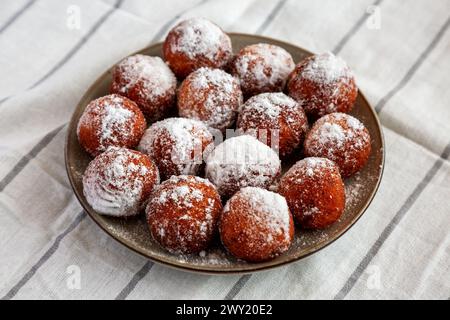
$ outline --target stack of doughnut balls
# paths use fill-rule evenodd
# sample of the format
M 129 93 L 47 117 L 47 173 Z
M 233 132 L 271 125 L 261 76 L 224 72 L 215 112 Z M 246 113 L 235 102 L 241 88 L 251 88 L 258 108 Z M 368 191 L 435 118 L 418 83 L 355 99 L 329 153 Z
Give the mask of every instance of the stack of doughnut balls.
M 368 131 L 359 120 L 347 114 L 352 110 L 357 94 L 354 76 L 344 61 L 330 53 L 313 55 L 295 64 L 290 54 L 279 46 L 263 43 L 250 45 L 233 54 L 230 38 L 221 28 L 206 19 L 194 18 L 179 23 L 168 33 L 163 46 L 163 58 L 138 54 L 129 56 L 115 66 L 112 73 L 111 94 L 90 102 L 79 120 L 77 131 L 79 143 L 93 158 L 83 176 L 84 195 L 92 208 L 100 214 L 123 218 L 137 215 L 144 211 L 152 238 L 168 251 L 177 254 L 203 254 L 219 234 L 225 249 L 237 258 L 250 262 L 259 262 L 272 259 L 288 250 L 294 238 L 294 222 L 299 229 L 324 229 L 340 218 L 345 206 L 345 192 L 343 179 L 352 176 L 366 164 L 371 150 L 371 139 Z M 281 175 L 281 162 L 297 155 L 299 160 L 285 174 Z M 237 129 L 234 136 L 219 142 L 217 132 L 224 133 L 228 129 Z

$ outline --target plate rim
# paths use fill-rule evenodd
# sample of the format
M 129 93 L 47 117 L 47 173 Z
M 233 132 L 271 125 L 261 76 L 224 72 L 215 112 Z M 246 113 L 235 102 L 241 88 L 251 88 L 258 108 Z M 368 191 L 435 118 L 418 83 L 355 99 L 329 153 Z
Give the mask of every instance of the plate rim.
M 381 156 L 381 161 L 379 174 L 374 188 L 370 194 L 368 200 L 358 214 L 341 230 L 337 233 L 335 237 L 319 247 L 312 248 L 304 254 L 280 261 L 278 263 L 262 266 L 255 264 L 251 270 L 246 269 L 240 270 L 221 270 L 206 269 L 201 266 L 194 266 L 187 264 L 176 264 L 159 258 L 154 256 L 150 256 L 138 250 L 110 232 L 85 205 L 82 199 L 83 195 L 76 189 L 73 174 L 70 167 L 69 160 L 68 149 L 70 134 L 76 127 L 75 122 L 75 112 L 79 107 L 82 101 L 86 100 L 92 90 L 98 86 L 101 81 L 111 70 L 115 64 L 113 64 L 102 73 L 88 88 L 77 103 L 69 120 L 65 135 L 64 157 L 66 172 L 72 189 L 83 210 L 96 224 L 104 232 L 113 239 L 130 250 L 151 261 L 179 270 L 190 272 L 197 274 L 214 275 L 237 275 L 250 274 L 270 270 L 284 266 L 306 258 L 318 252 L 331 245 L 349 231 L 364 214 L 371 204 L 377 193 L 383 177 L 385 165 L 385 141 L 384 134 L 380 120 L 374 108 L 368 101 L 363 93 L 359 90 L 358 94 L 364 101 L 368 105 L 373 117 L 380 136 L 381 144 L 380 150 Z M 312 52 L 292 43 L 270 37 L 253 34 L 230 32 L 226 33 L 232 37 L 249 37 L 261 42 L 265 42 L 269 41 L 297 48 L 311 55 L 314 54 Z M 163 42 L 153 42 L 147 46 L 128 55 L 138 54 L 152 47 L 161 46 Z M 219 264 L 216 268 L 220 268 Z

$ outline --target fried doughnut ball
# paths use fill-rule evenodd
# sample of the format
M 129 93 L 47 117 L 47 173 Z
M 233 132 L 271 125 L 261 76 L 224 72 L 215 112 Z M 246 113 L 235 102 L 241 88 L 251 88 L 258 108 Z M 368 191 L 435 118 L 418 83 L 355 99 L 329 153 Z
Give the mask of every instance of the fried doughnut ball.
M 171 29 L 166 38 L 163 45 L 163 51 L 164 57 L 167 62 L 179 79 L 183 79 L 192 72 L 201 67 L 222 68 L 227 65 L 232 56 L 232 46 L 230 38 L 220 27 L 206 19 L 202 18 L 193 18 L 181 22 L 172 29 Z
M 362 168 L 366 163 L 369 157 L 371 150 L 371 140 L 369 132 L 359 120 L 349 115 L 342 113 L 333 113 L 318 119 L 307 135 L 304 144 L 304 151 L 306 156 L 324 157 L 333 161 L 338 165 L 342 177 L 345 178 L 351 176 Z
M 247 187 L 240 190 L 229 199 L 220 218 L 219 227 L 221 240 L 226 249 L 237 258 L 252 262 L 258 262 L 272 259 L 284 252 L 287 251 L 293 240 L 294 234 L 294 225 L 292 217 L 285 199 L 281 195 L 259 188 L 251 187 Z
M 217 225 L 219 217 L 222 211 L 222 206 L 220 197 L 215 187 L 208 180 L 193 176 L 182 175 L 180 176 L 173 176 L 159 185 L 152 194 L 151 198 L 146 209 L 148 223 L 152 236 L 159 244 L 170 252 L 179 253 L 197 253 L 208 248 L 217 230 Z
M 223 132 L 227 128 L 231 127 L 234 123 L 236 119 L 238 110 L 243 102 L 243 98 L 239 83 L 239 81 L 223 70 L 207 68 L 202 67 L 191 73 L 182 83 L 178 91 L 178 110 L 180 116 L 203 121 L 210 127 L 215 128 Z
M 295 219 L 303 228 L 310 229 L 319 229 L 327 227 L 337 220 L 343 213 L 345 206 L 345 191 L 343 182 L 339 173 L 339 170 L 335 163 L 327 159 L 311 157 L 299 161 L 293 166 L 285 174 L 280 181 L 278 192 L 285 197 L 292 213 Z
M 276 152 L 255 138 L 249 135 L 236 136 L 226 140 L 217 146 L 209 155 L 206 159 L 206 176 L 211 182 L 217 186 L 219 192 L 223 197 L 227 198 L 231 196 L 240 189 L 247 186 L 260 187 L 265 189 L 269 188 L 279 175 L 281 170 L 281 162 Z
M 79 142 L 84 149 L 94 157 L 103 152 L 110 146 L 133 148 L 137 146 L 146 128 L 146 121 L 143 114 L 135 103 L 127 98 L 114 94 L 99 98 L 90 102 L 87 106 L 79 120 L 77 128 L 77 134 Z
M 265 92 L 272 92 L 283 91 L 289 75 L 294 69 L 295 65 L 291 56 L 288 52 L 279 46 L 264 43 L 260 43 L 247 46 L 240 50 L 230 64 L 231 73 L 240 80 L 242 90 L 246 98 Z
M 98 156 L 90 162 L 83 176 L 82 182 L 84 195 L 87 201 L 94 210 L 100 214 L 118 217 L 126 217 L 136 215 L 144 208 L 149 197 L 155 185 L 159 183 L 159 177 L 157 167 L 149 157 L 137 151 L 116 147 L 109 147 L 106 151 Z
M 302 104 L 306 113 L 314 119 L 333 112 L 343 112 L 347 113 L 351 111 L 357 96 L 358 90 L 355 83 L 354 75 L 342 58 L 336 57 L 332 52 L 328 52 L 318 55 L 314 55 L 307 58 L 300 62 L 290 76 L 287 87 L 289 95 Z
M 204 123 L 196 120 L 181 118 L 169 118 L 153 124 L 146 130 L 139 144 L 138 149 L 151 157 L 157 165 L 162 179 L 164 180 L 173 175 L 197 175 L 203 162 L 203 156 L 207 151 L 207 147 L 212 148 L 213 137 Z
M 294 100 L 283 93 L 278 92 L 276 93 L 263 93 L 252 97 L 245 102 L 240 112 L 237 124 L 238 129 L 249 134 L 256 136 L 259 140 L 264 142 L 275 150 L 279 151 L 280 157 L 284 157 L 292 153 L 296 148 L 300 146 L 308 129 L 308 121 L 301 105 Z
M 177 82 L 174 74 L 160 57 L 155 57 L 139 54 L 127 57 L 113 68 L 112 79 L 111 92 L 125 96 L 136 102 L 149 121 L 150 122 L 156 121 L 167 115 L 175 105 L 176 91 Z

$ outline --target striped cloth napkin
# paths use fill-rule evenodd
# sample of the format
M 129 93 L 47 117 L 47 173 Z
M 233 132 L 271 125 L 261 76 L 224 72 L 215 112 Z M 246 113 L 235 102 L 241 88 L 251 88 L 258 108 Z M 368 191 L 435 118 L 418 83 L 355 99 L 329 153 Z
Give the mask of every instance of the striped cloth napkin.
M 377 0 L 310 1 L 278 0 L 182 0 L 153 2 L 147 1 L 93 0 L 20 0 L 0 2 L 0 296 L 4 299 L 176 299 L 334 299 L 405 298 L 448 299 L 450 295 L 450 50 L 450 0 L 389 1 Z M 383 125 L 386 142 L 386 169 L 380 189 L 367 212 L 348 233 L 332 245 L 308 258 L 275 270 L 243 276 L 210 276 L 187 273 L 153 263 L 121 246 L 99 229 L 83 211 L 74 196 L 66 175 L 63 152 L 67 123 L 79 99 L 97 76 L 121 58 L 153 42 L 162 40 L 169 29 L 182 19 L 196 16 L 208 17 L 228 31 L 261 34 L 291 42 L 314 52 L 331 50 L 343 57 L 355 71 L 358 85 L 378 112 Z

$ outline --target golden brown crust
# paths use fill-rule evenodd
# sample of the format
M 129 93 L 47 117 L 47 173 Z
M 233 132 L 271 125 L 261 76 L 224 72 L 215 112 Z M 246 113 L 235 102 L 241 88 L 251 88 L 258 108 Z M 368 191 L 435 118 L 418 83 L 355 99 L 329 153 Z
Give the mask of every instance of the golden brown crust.
M 285 197 L 291 211 L 294 217 L 301 227 L 308 229 L 319 229 L 327 227 L 338 219 L 344 211 L 345 205 L 345 191 L 343 182 L 339 173 L 338 167 L 330 160 L 322 158 L 306 158 L 296 163 L 280 180 L 278 192 Z
M 371 140 L 369 132 L 359 120 L 349 115 L 341 113 L 333 113 L 325 116 L 316 121 L 316 122 L 308 133 L 305 140 L 304 147 L 305 156 L 324 157 L 333 161 L 338 165 L 342 177 L 346 178 L 358 172 L 367 162 L 371 152 Z
M 358 90 L 356 86 L 354 77 L 350 70 L 342 60 L 331 54 L 323 54 L 308 57 L 299 63 L 289 77 L 287 88 L 289 95 L 301 103 L 306 112 L 312 119 L 316 119 L 326 114 L 334 112 L 340 112 L 347 113 L 351 111 L 357 96 Z
M 221 69 L 202 68 L 193 72 L 184 80 L 179 88 L 178 93 L 177 105 L 180 116 L 194 119 L 202 121 L 210 127 L 223 131 L 233 125 L 236 119 L 238 111 L 243 101 L 243 97 L 238 80 L 233 77 Z
M 222 208 L 220 197 L 215 187 L 210 183 L 207 180 L 192 176 L 173 176 L 171 179 L 167 180 L 157 187 L 153 193 L 146 210 L 147 216 L 147 220 L 153 238 L 162 246 L 171 252 L 184 253 L 197 253 L 203 250 L 207 249 L 217 231 L 217 224 Z
M 308 129 L 308 121 L 301 105 L 291 98 L 280 92 L 278 93 L 264 93 L 253 97 L 246 101 L 239 115 L 237 125 L 238 129 L 256 136 L 259 140 L 264 142 L 275 150 L 278 150 L 280 157 L 286 157 L 301 145 Z
M 187 174 L 192 175 L 197 175 L 202 168 L 204 155 L 207 151 L 207 148 L 212 147 L 213 137 L 206 126 L 202 122 L 195 120 L 183 118 L 167 118 L 167 119 L 157 122 L 148 128 L 144 134 L 138 147 L 139 150 L 147 154 L 154 160 L 158 167 L 162 180 L 166 179 L 173 175 Z
M 222 68 L 227 65 L 232 55 L 231 42 L 229 36 L 222 31 L 217 25 L 203 18 L 196 18 L 187 20 L 181 22 L 168 33 L 163 45 L 163 54 L 166 61 L 179 79 L 183 79 L 195 70 L 201 67 Z
M 146 121 L 144 115 L 135 103 L 129 99 L 118 95 L 108 95 L 92 101 L 88 105 L 80 118 L 77 129 L 78 140 L 81 145 L 87 152 L 93 156 L 97 156 L 111 146 L 133 148 L 137 146 L 146 128 Z
M 266 92 L 278 92 L 283 91 L 287 80 L 295 65 L 290 54 L 282 48 L 274 45 L 262 43 L 247 46 L 240 50 L 238 54 L 234 56 L 227 67 L 234 76 L 239 78 L 244 96 L 246 99 L 258 94 Z
M 294 226 L 292 216 L 283 197 L 275 193 L 258 188 L 250 187 L 242 189 L 230 198 L 225 207 L 220 219 L 219 228 L 222 242 L 229 252 L 238 258 L 253 262 L 258 262 L 272 259 L 284 252 L 289 248 L 294 236 Z
M 175 106 L 176 94 L 176 79 L 169 67 L 158 57 L 152 57 L 138 54 L 133 56 L 127 57 L 114 67 L 112 74 L 111 93 L 116 93 L 127 97 L 136 103 L 150 122 L 156 121 L 168 115 Z

